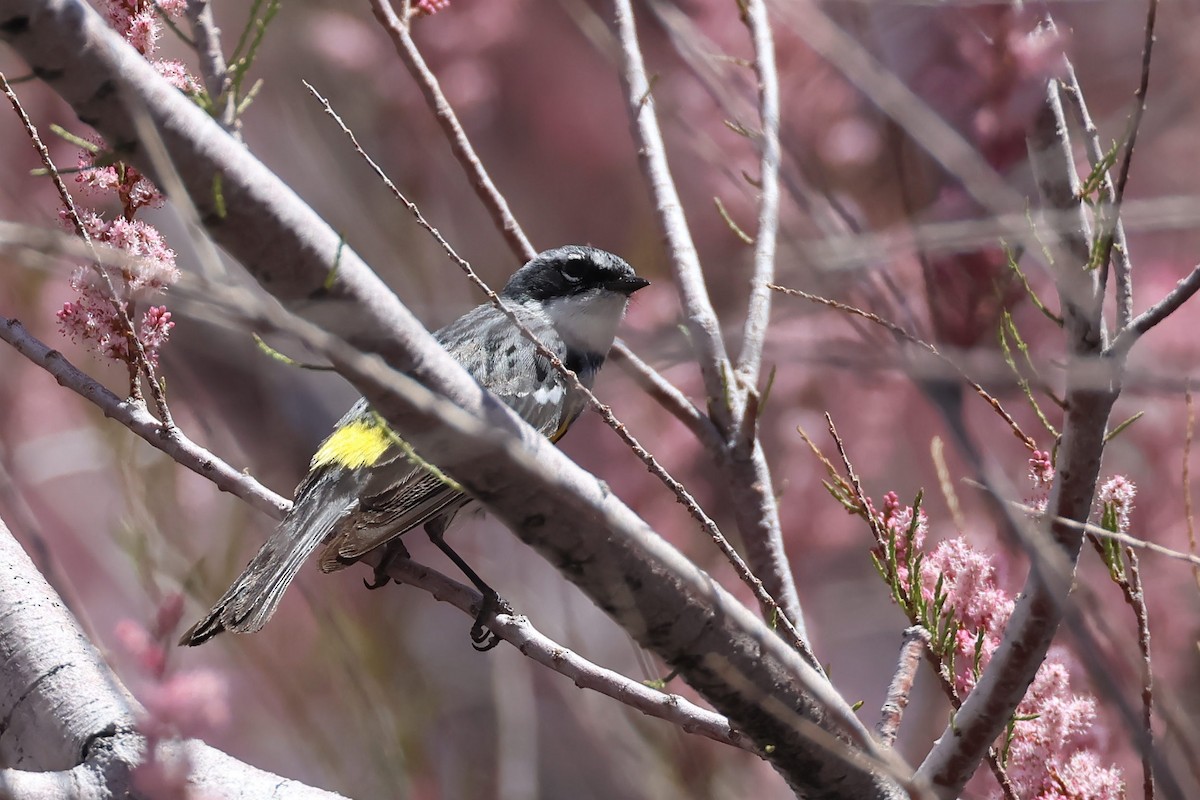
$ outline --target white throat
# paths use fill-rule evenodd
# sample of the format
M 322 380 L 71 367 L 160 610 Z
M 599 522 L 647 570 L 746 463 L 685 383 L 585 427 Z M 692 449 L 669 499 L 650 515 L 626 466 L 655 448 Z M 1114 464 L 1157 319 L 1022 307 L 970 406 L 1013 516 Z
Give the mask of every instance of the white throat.
M 611 347 L 619 324 L 628 302 L 628 297 L 618 292 L 602 290 L 597 293 L 588 293 L 549 300 L 544 303 L 545 310 L 555 328 L 569 348 L 581 352 L 605 355 Z

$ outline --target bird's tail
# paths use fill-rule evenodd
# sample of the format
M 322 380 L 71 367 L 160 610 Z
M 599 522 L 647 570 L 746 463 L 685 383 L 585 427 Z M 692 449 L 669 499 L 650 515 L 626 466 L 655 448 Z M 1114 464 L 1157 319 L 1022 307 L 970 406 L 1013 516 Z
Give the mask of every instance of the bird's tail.
M 348 484 L 361 482 L 362 476 L 352 471 L 336 475 L 323 471 L 309 475 L 298 489 L 296 504 L 235 581 L 205 616 L 181 637 L 180 645 L 193 646 L 201 644 L 225 630 L 241 633 L 255 632 L 262 628 L 275 612 L 286 590 L 309 555 L 327 538 L 339 519 L 345 514 L 357 496 L 359 487 Z

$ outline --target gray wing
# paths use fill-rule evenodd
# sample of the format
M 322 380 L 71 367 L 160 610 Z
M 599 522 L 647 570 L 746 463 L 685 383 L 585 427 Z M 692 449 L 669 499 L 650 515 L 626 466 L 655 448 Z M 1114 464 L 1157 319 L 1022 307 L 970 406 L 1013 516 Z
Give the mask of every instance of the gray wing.
M 474 378 L 543 435 L 556 442 L 582 407 L 561 377 L 502 313 L 490 305 L 478 307 L 434 335 Z M 337 570 L 395 537 L 442 514 L 455 512 L 470 500 L 419 465 L 414 465 L 398 446 L 389 465 L 374 467 L 356 507 L 340 519 L 319 559 L 322 571 Z M 566 350 L 550 323 L 523 312 L 523 322 L 562 359 Z

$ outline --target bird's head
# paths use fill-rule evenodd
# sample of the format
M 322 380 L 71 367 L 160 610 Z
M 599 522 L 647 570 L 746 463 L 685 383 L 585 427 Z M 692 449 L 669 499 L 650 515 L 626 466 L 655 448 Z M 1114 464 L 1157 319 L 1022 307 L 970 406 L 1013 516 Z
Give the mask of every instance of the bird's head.
M 513 274 L 501 293 L 505 300 L 529 306 L 537 304 L 549 316 L 557 331 L 569 345 L 602 355 L 610 348 L 630 295 L 650 283 L 638 276 L 626 261 L 608 252 L 587 246 L 569 245 L 542 252 Z

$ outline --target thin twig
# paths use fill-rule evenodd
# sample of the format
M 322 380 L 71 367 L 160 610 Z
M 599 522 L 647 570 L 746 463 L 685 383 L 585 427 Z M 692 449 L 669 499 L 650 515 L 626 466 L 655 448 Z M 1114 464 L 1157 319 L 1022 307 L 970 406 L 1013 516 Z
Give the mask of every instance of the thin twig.
M 949 468 L 945 458 L 944 441 L 938 436 L 934 436 L 931 442 L 931 457 L 934 465 L 940 488 L 956 530 L 963 531 L 968 529 L 967 521 L 962 509 L 960 500 L 954 487 Z
M 41 160 L 57 189 L 66 213 L 77 233 L 92 253 L 93 268 L 104 284 L 107 295 L 124 329 L 123 334 L 126 338 L 134 359 L 130 367 L 132 373 L 130 390 L 132 399 L 142 401 L 138 385 L 138 371 L 144 373 L 161 420 L 168 429 L 175 427 L 154 368 L 146 354 L 144 347 L 107 271 L 101 264 L 94 250 L 94 245 L 75 207 L 73 200 L 35 127 L 2 73 L 0 73 L 0 87 L 17 114 Z
M 1184 389 L 1186 417 L 1181 476 L 1185 516 L 1190 554 L 1195 557 L 1197 553 L 1197 546 L 1192 493 L 1190 481 L 1190 454 L 1194 438 L 1195 420 L 1195 411 L 1190 382 L 1187 382 Z M 1193 579 L 1200 590 L 1200 556 L 1192 566 Z
M 1111 235 L 1113 246 L 1112 262 L 1115 278 L 1117 321 L 1116 328 L 1118 332 L 1126 328 L 1132 317 L 1132 265 L 1122 216 L 1115 213 L 1116 209 L 1110 206 L 1104 210 L 1100 228 L 1101 235 Z M 1063 85 L 1068 101 L 1073 105 L 1082 128 L 1089 159 L 1094 169 L 1105 161 L 1106 155 L 1100 143 L 1099 132 L 1089 113 L 1072 61 L 1064 57 L 1063 61 L 1066 69 Z M 1104 169 L 1102 176 L 1101 187 L 1104 193 L 1102 200 L 1111 204 L 1115 191 L 1110 169 Z M 1107 269 L 1107 260 L 1099 264 L 1101 269 Z
M 1057 525 L 1062 525 L 1092 536 L 1117 542 L 1128 547 L 1144 550 L 1168 558 L 1191 564 L 1193 568 L 1200 567 L 1200 555 L 1178 551 L 1150 541 L 1137 538 L 1127 533 L 1110 531 L 1093 523 L 1081 522 L 1063 517 L 1056 517 L 1051 520 Z M 1039 516 L 1042 511 L 1020 501 L 1008 500 L 1007 504 L 1033 518 Z M 966 480 L 967 484 L 988 492 L 988 488 L 973 480 Z
M 767 285 L 774 280 L 777 239 L 779 222 L 780 114 L 779 88 L 774 46 L 765 0 L 747 0 L 743 7 L 742 17 L 750 32 L 754 49 L 754 69 L 758 79 L 761 130 L 760 189 L 758 224 L 754 240 L 754 267 L 737 371 L 747 389 L 757 386 L 771 307 L 771 293 Z
M 750 740 L 731 727 L 729 721 L 720 714 L 704 709 L 677 695 L 660 691 L 589 661 L 539 632 L 526 617 L 518 615 L 497 615 L 487 626 L 496 636 L 512 645 L 528 658 L 572 680 L 576 686 L 607 696 L 648 716 L 662 719 L 686 731 L 754 753 L 759 752 Z M 472 616 L 477 614 L 483 598 L 478 592 L 410 559 L 399 559 L 387 569 L 390 577 L 428 592 L 436 601 L 448 603 Z
M 176 427 L 167 425 L 154 418 L 141 403 L 121 399 L 99 383 L 75 367 L 59 352 L 50 348 L 30 334 L 18 320 L 0 318 L 0 338 L 22 355 L 48 372 L 62 386 L 73 391 L 99 408 L 105 416 L 118 422 L 154 447 L 164 452 L 178 463 L 210 481 L 219 489 L 237 496 L 253 507 L 278 519 L 291 504 L 288 500 L 272 492 L 244 473 L 224 463 L 213 454 L 190 440 Z
M 1186 277 L 1180 280 L 1172 290 L 1157 303 L 1136 317 L 1117 335 L 1109 349 L 1110 353 L 1124 353 L 1144 334 L 1177 310 L 1200 289 L 1200 265 L 1196 265 Z
M 188 0 L 186 13 L 191 25 L 194 45 L 206 91 L 211 102 L 213 115 L 223 127 L 233 135 L 238 136 L 237 100 L 232 89 L 232 83 L 221 47 L 221 30 L 215 25 L 211 4 L 208 0 Z
M 923 627 L 915 624 L 904 631 L 904 639 L 898 659 L 897 667 L 887 691 L 886 698 L 881 711 L 881 718 L 876 730 L 881 746 L 890 748 L 894 744 L 904 711 L 907 705 L 923 649 L 929 645 L 930 633 Z
M 547 348 L 523 322 L 477 274 L 473 269 L 426 219 L 418 207 L 402 193 L 362 148 L 354 134 L 334 111 L 327 100 L 305 81 L 306 86 L 350 140 L 355 150 L 399 201 L 405 205 L 420 226 L 427 231 L 474 285 L 482 291 L 493 305 L 505 315 L 519 332 L 533 343 L 537 351 L 568 384 L 591 407 L 634 453 L 650 472 L 664 484 L 715 543 L 764 608 L 773 611 L 771 615 L 786 634 L 786 638 L 817 670 L 819 663 L 791 621 L 712 520 L 686 488 L 666 471 L 615 416 L 609 406 L 599 400 L 592 391 L 582 384 L 577 375 L 566 367 L 554 352 Z
M 1019 425 L 1003 407 L 998 400 L 972 379 L 953 361 L 945 356 L 933 345 L 911 334 L 901 327 L 884 319 L 873 313 L 847 304 L 825 298 L 799 290 L 770 283 L 769 288 L 787 295 L 799 297 L 815 303 L 865 319 L 883 327 L 895 336 L 919 347 L 928 352 L 947 365 L 969 385 L 1000 416 L 1026 448 L 1032 451 L 1037 449 L 1037 443 L 1022 431 Z
M 846 471 L 849 482 L 863 515 L 871 529 L 877 545 L 883 548 L 887 548 L 887 536 L 869 500 L 864 491 L 859 478 L 851 463 L 844 443 L 837 430 L 830 414 L 826 413 L 825 418 L 829 432 L 834 440 Z
M 1155 39 L 1155 28 L 1158 5 L 1158 0 L 1148 0 L 1142 47 L 1139 84 L 1135 93 L 1135 106 L 1130 116 L 1125 138 L 1124 152 L 1113 193 L 1111 219 L 1119 219 L 1123 200 L 1130 172 L 1133 154 L 1147 103 L 1147 96 L 1153 47 Z M 1118 313 L 1130 315 L 1132 308 L 1132 274 L 1125 274 L 1129 285 L 1123 289 L 1118 285 L 1118 297 L 1124 294 L 1128 307 L 1118 307 Z M 1104 236 L 1099 259 L 1100 263 L 1107 263 L 1113 246 L 1113 236 Z M 1123 333 L 1123 326 L 1118 326 L 1118 334 Z M 1118 281 L 1123 276 L 1118 274 Z
M 1141 656 L 1141 668 L 1143 715 L 1143 734 L 1148 745 L 1142 757 L 1144 796 L 1145 800 L 1154 800 L 1155 790 L 1153 763 L 1148 751 L 1153 747 L 1154 737 L 1152 725 L 1153 711 L 1153 675 L 1151 653 L 1151 637 L 1148 619 L 1148 614 L 1137 554 L 1130 548 L 1126 548 L 1125 554 L 1128 565 L 1128 578 L 1120 584 L 1126 600 L 1134 612 L 1137 624 L 1139 648 Z
M 618 339 L 612 351 L 613 360 L 622 367 L 647 394 L 687 427 L 706 448 L 716 457 L 722 457 L 725 450 L 725 443 L 710 419 L 699 410 L 686 395 L 626 347 L 618 347 L 621 343 Z
M 411 36 L 408 25 L 400 19 L 386 0 L 370 0 L 374 14 L 391 38 L 399 56 L 419 86 L 444 133 L 456 158 L 465 170 L 476 193 L 514 254 L 523 262 L 533 258 L 537 252 L 513 216 L 504 197 L 496 187 L 470 143 L 452 107 L 441 90 L 437 78 L 428 67 Z

